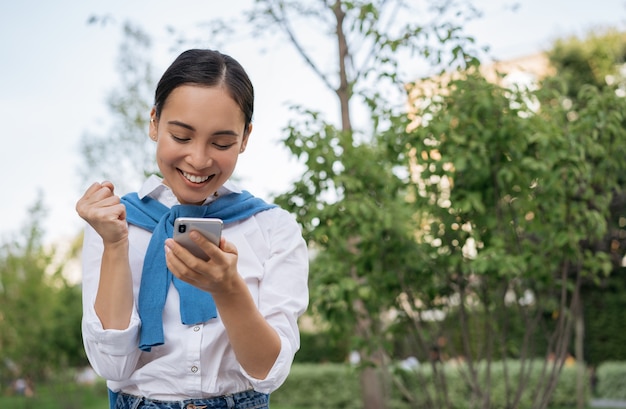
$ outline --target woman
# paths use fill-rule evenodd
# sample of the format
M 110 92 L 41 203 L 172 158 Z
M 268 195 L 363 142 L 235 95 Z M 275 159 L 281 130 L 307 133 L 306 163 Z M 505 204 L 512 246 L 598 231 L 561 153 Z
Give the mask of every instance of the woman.
M 231 57 L 212 50 L 190 50 L 181 54 L 166 71 L 156 87 L 154 106 L 150 113 L 149 135 L 156 143 L 156 158 L 162 177 L 151 176 L 137 192 L 120 198 L 115 195 L 113 183 L 107 181 L 91 185 L 76 205 L 77 212 L 87 223 L 83 253 L 83 335 L 86 352 L 93 367 L 108 383 L 113 408 L 268 408 L 269 394 L 283 384 L 299 346 L 298 317 L 305 311 L 308 301 L 307 281 L 308 267 L 307 250 L 298 225 L 289 213 L 239 190 L 230 180 L 239 156 L 245 151 L 252 129 L 253 87 L 244 69 Z M 196 257 L 171 238 L 173 218 L 186 215 L 221 218 L 225 222 L 219 247 L 200 234 L 191 234 L 192 239 L 206 254 L 208 261 Z

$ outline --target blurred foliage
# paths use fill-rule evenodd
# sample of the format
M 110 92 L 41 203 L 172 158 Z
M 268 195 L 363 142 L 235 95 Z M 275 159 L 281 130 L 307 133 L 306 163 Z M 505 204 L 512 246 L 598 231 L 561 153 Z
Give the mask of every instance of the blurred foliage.
M 380 92 L 364 93 L 374 130 L 369 137 L 355 138 L 350 127 L 339 130 L 317 113 L 298 107 L 302 119 L 289 123 L 285 143 L 308 168 L 290 192 L 277 198 L 280 204 L 296 213 L 317 256 L 311 266 L 311 292 L 314 311 L 329 321 L 338 338 L 351 336 L 354 348 L 382 346 L 389 355 L 391 339 L 410 338 L 414 356 L 429 357 L 445 343 L 450 357 L 461 357 L 465 362 L 467 387 L 472 390 L 473 407 L 487 407 L 493 404 L 488 392 L 497 376 L 488 369 L 486 377 L 477 377 L 477 364 L 514 356 L 521 360 L 524 373 L 519 379 L 507 379 L 507 407 L 518 407 L 528 387 L 537 398 L 532 407 L 545 408 L 554 393 L 565 360 L 572 348 L 571 340 L 576 317 L 580 317 L 582 284 L 597 284 L 619 266 L 625 247 L 614 240 L 615 211 L 623 215 L 623 207 L 616 206 L 623 188 L 626 102 L 617 81 L 605 86 L 579 82 L 574 99 L 568 81 L 585 81 L 564 68 L 533 90 L 490 83 L 478 72 L 476 61 L 463 56 L 469 67 L 414 86 L 426 96 L 418 100 L 409 124 L 407 112 L 396 111 Z M 555 354 L 558 365 L 544 365 L 540 381 L 530 385 L 525 381 L 532 371 L 523 361 Z M 446 395 L 446 376 L 439 372 L 436 393 Z M 432 407 L 449 407 L 449 396 L 438 401 L 431 399 Z M 575 67 L 571 60 L 564 67 Z
M 4 244 L 0 247 L 0 351 L 2 352 L 0 364 L 0 379 L 3 387 L 17 377 L 28 378 L 35 382 L 43 380 L 60 369 L 86 365 L 86 359 L 82 346 L 80 322 L 82 313 L 80 286 L 68 283 L 62 274 L 64 263 L 59 257 L 55 247 L 48 248 L 42 244 L 43 231 L 40 224 L 46 213 L 41 198 L 29 211 L 30 217 L 19 233 L 24 235 Z
M 272 403 L 281 406 L 305 409 L 325 407 L 330 408 L 349 408 L 358 409 L 363 407 L 354 397 L 359 395 L 361 386 L 358 381 L 358 373 L 355 367 L 344 364 L 327 364 L 317 365 L 295 364 L 290 375 L 283 386 L 272 394 Z M 395 378 L 402 378 L 402 383 L 410 389 L 415 399 L 409 400 L 397 389 L 396 384 L 388 385 L 391 397 L 389 407 L 393 409 L 401 409 L 431 407 L 436 406 L 427 400 L 435 386 L 434 375 L 429 365 L 419 365 L 411 369 L 396 367 L 393 370 Z M 448 386 L 451 399 L 450 408 L 463 409 L 470 407 L 471 394 L 466 385 L 466 381 L 456 364 L 441 364 L 437 370 L 446 372 L 449 381 Z M 562 376 L 548 407 L 561 408 L 575 407 L 576 387 L 576 374 L 574 366 L 566 366 Z M 493 362 L 494 382 L 492 390 L 494 408 L 507 408 L 506 395 L 506 376 L 516 378 L 522 375 L 523 369 L 519 363 L 510 366 L 508 375 L 504 372 L 504 368 L 500 362 Z M 528 382 L 533 385 L 540 381 L 540 370 L 543 362 L 534 361 Z M 519 408 L 527 409 L 532 407 L 533 395 L 527 392 L 523 397 Z M 487 368 L 483 365 L 479 369 L 479 376 L 484 376 Z M 587 399 L 590 392 L 588 388 L 584 391 Z
M 408 175 L 402 164 L 405 148 L 396 146 L 409 123 L 406 113 L 406 74 L 400 67 L 401 56 L 412 56 L 415 61 L 428 61 L 434 66 L 462 66 L 473 59 L 473 40 L 464 34 L 455 17 L 468 19 L 473 10 L 464 6 L 431 2 L 424 9 L 401 1 L 388 2 L 344 1 L 300 7 L 293 1 L 257 1 L 257 13 L 250 13 L 258 28 L 272 24 L 280 28 L 325 86 L 336 94 L 341 112 L 339 125 L 327 120 L 324 114 L 299 106 L 293 106 L 294 117 L 285 128 L 285 145 L 306 165 L 306 170 L 290 190 L 276 199 L 277 203 L 296 214 L 304 229 L 304 235 L 317 256 L 311 266 L 311 295 L 314 311 L 332 323 L 332 331 L 339 338 L 352 334 L 353 348 L 375 351 L 384 341 L 381 316 L 393 306 L 399 289 L 396 274 L 409 270 L 419 261 L 412 251 L 414 226 L 409 222 L 413 211 L 406 203 Z M 331 70 L 313 60 L 311 53 L 299 40 L 297 22 L 310 18 L 318 33 L 336 53 L 333 60 L 337 69 Z M 358 105 L 366 117 L 355 124 L 352 117 Z M 410 19 L 399 18 L 401 13 Z
M 89 184 L 95 180 L 111 180 L 121 194 L 131 191 L 141 184 L 147 175 L 158 173 L 155 157 L 155 144 L 148 136 L 149 114 L 153 104 L 153 94 L 156 83 L 152 70 L 151 53 L 152 40 L 142 29 L 126 22 L 123 27 L 123 41 L 119 49 L 117 64 L 117 71 L 120 77 L 120 84 L 109 93 L 107 104 L 113 121 L 108 129 L 101 133 L 85 132 L 82 136 L 80 144 L 82 163 L 78 173 L 83 176 L 83 183 Z M 94 17 L 93 23 L 100 21 Z
M 334 339 L 327 331 L 312 332 L 302 331 L 300 337 L 301 346 L 295 357 L 294 362 L 299 363 L 342 363 L 346 361 L 350 351 L 348 341 L 346 338 L 339 340 Z
M 580 118 L 578 122 L 596 122 L 591 131 L 594 138 L 592 144 L 586 149 L 589 159 L 589 169 L 596 174 L 595 186 L 606 185 L 602 175 L 607 171 L 616 173 L 610 179 L 616 181 L 616 186 L 612 191 L 602 194 L 599 188 L 595 194 L 610 202 L 605 216 L 607 220 L 607 230 L 602 240 L 596 243 L 583 243 L 589 251 L 602 251 L 609 255 L 613 267 L 610 275 L 583 284 L 583 293 L 585 324 L 585 360 L 595 366 L 604 361 L 626 359 L 626 351 L 622 328 L 626 325 L 626 316 L 622 313 L 626 307 L 626 299 L 622 296 L 626 288 L 626 269 L 622 266 L 626 245 L 626 174 L 611 166 L 611 156 L 625 154 L 623 101 L 626 94 L 626 33 L 611 29 L 593 31 L 583 38 L 572 37 L 558 40 L 548 54 L 550 59 L 557 69 L 557 76 L 547 79 L 545 87 L 559 88 L 569 97 L 562 103 L 585 105 L 590 84 L 609 96 L 603 102 L 584 108 L 594 113 L 585 118 L 573 109 L 566 114 L 571 118 Z
M 402 61 L 430 64 L 435 67 L 462 67 L 475 60 L 473 39 L 464 33 L 461 21 L 472 18 L 474 10 L 466 3 L 432 1 L 420 3 L 401 1 L 345 1 L 310 3 L 297 1 L 259 0 L 248 16 L 255 32 L 275 34 L 266 27 L 275 27 L 316 75 L 321 84 L 337 98 L 339 122 L 334 124 L 325 114 L 303 106 L 292 106 L 295 116 L 284 129 L 286 146 L 307 168 L 289 190 L 275 199 L 278 204 L 297 215 L 306 239 L 316 254 L 310 270 L 312 311 L 332 324 L 330 328 L 336 339 L 348 338 L 350 348 L 358 351 L 366 364 L 361 367 L 362 406 L 378 409 L 386 407 L 384 366 L 387 359 L 386 313 L 394 308 L 401 289 L 396 276 L 411 273 L 419 260 L 416 256 L 412 234 L 416 226 L 409 222 L 414 211 L 406 203 L 408 175 L 401 165 L 405 147 L 394 146 L 389 139 L 399 141 L 409 123 L 406 113 L 406 75 Z M 313 52 L 320 47 L 333 51 L 329 64 L 326 56 Z M 313 48 L 307 41 L 305 33 L 314 33 L 317 45 Z M 360 108 L 363 116 L 357 120 L 355 113 Z
M 605 399 L 618 400 L 626 400 L 626 362 L 618 360 L 608 360 L 597 367 L 595 375 L 596 377 L 594 395 Z
M 550 81 L 558 80 L 565 88 L 565 93 L 568 97 L 577 98 L 581 88 L 585 85 L 591 85 L 601 88 L 608 86 L 614 86 L 617 81 L 624 81 L 623 63 L 626 63 L 626 33 L 610 28 L 590 32 L 583 38 L 574 36 L 557 40 L 548 52 L 549 59 L 558 72 L 557 76 Z M 549 82 L 543 86 L 550 86 Z
M 624 313 L 626 309 L 626 303 L 623 286 L 618 287 L 608 286 L 603 286 L 599 288 L 595 287 L 586 290 L 584 294 L 585 314 L 585 359 L 590 365 L 597 366 L 607 361 L 626 361 L 626 335 L 624 331 L 626 324 L 626 317 Z M 624 283 L 624 268 L 613 271 L 610 282 L 619 282 Z

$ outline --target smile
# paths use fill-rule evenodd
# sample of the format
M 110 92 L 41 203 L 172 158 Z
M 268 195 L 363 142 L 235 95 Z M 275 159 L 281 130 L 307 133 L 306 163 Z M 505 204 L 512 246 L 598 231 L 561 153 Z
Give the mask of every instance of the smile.
M 206 181 L 211 177 L 209 176 L 198 176 L 187 173 L 188 172 L 181 171 L 182 175 L 188 180 L 194 183 L 202 183 Z

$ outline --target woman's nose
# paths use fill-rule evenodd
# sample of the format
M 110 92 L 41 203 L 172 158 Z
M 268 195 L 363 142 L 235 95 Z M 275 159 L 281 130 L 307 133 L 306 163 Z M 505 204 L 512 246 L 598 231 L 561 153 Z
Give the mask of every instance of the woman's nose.
M 210 167 L 212 163 L 212 159 L 209 153 L 202 149 L 196 147 L 191 149 L 187 156 L 187 161 L 193 168 L 198 169 L 202 169 L 208 167 Z

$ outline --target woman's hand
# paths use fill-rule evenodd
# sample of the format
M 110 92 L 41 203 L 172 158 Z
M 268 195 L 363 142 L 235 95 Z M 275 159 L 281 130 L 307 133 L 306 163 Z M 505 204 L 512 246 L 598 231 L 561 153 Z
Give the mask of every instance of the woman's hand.
M 176 277 L 196 287 L 211 293 L 238 361 L 248 374 L 259 379 L 265 379 L 275 362 L 281 348 L 281 341 L 277 333 L 268 323 L 259 311 L 243 279 L 239 274 L 237 268 L 238 253 L 236 247 L 222 238 L 219 247 L 212 243 L 198 232 L 193 232 L 189 235 L 204 251 L 210 258 L 208 262 L 196 257 L 172 239 L 167 239 L 165 245 L 167 266 Z
M 107 329 L 125 329 L 129 325 L 133 304 L 132 276 L 129 263 L 128 248 L 128 226 L 126 220 L 126 208 L 114 194 L 114 185 L 110 182 L 106 181 L 102 183 L 95 183 L 90 186 L 76 204 L 76 209 L 81 218 L 87 221 L 102 238 L 104 246 L 102 257 L 99 282 L 94 307 L 103 327 Z
M 114 185 L 108 181 L 100 183 L 96 182 L 90 186 L 76 204 L 76 209 L 80 217 L 90 224 L 102 238 L 105 244 L 117 243 L 128 238 L 128 226 L 126 220 L 126 207 L 120 202 L 120 198 L 114 194 Z
M 196 257 L 173 239 L 167 239 L 165 243 L 166 260 L 169 270 L 178 278 L 196 287 L 213 294 L 222 294 L 232 292 L 235 281 L 240 279 L 237 268 L 238 253 L 236 247 L 222 237 L 218 247 L 197 231 L 191 231 L 190 236 L 209 257 L 208 262 Z

